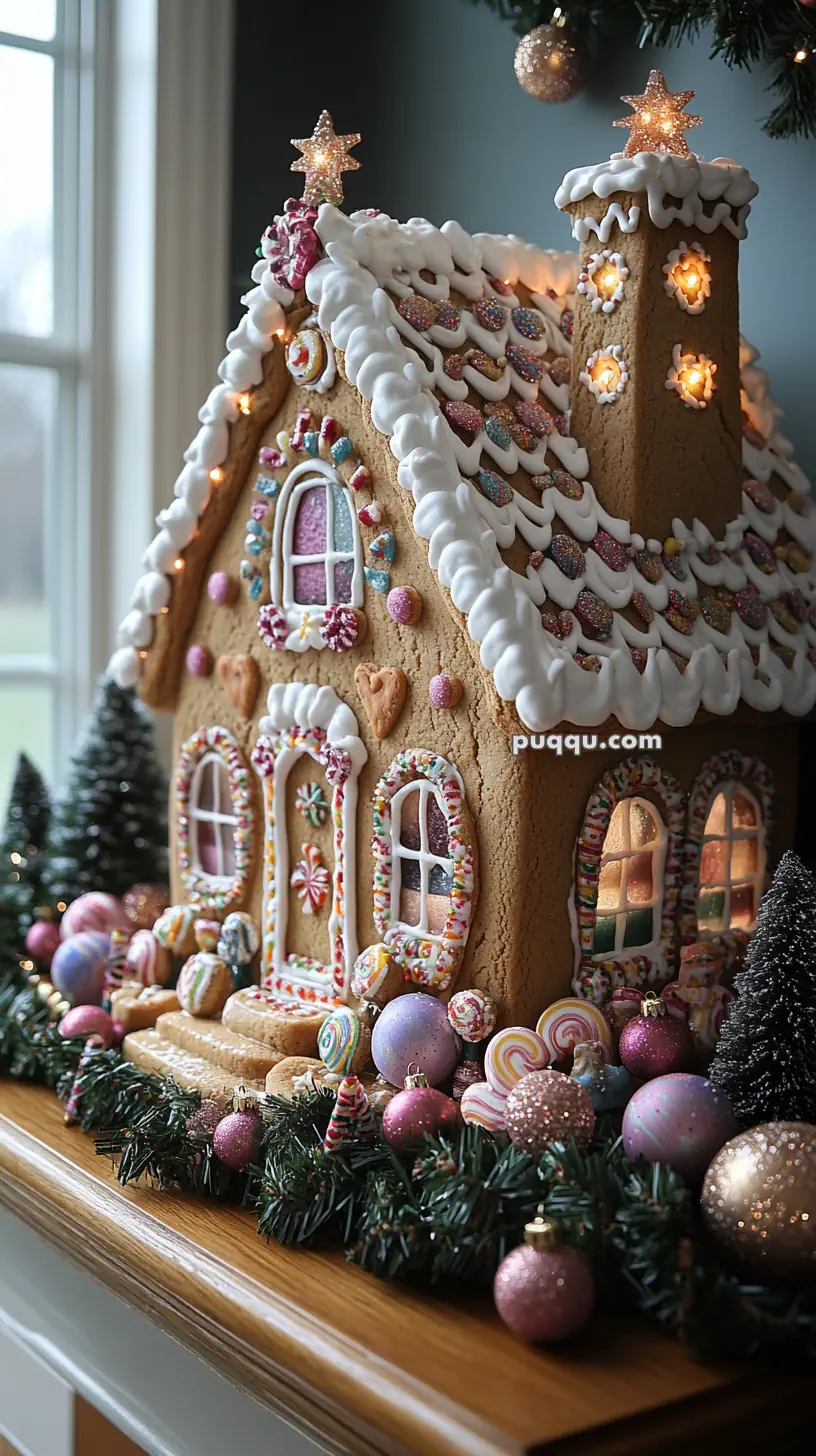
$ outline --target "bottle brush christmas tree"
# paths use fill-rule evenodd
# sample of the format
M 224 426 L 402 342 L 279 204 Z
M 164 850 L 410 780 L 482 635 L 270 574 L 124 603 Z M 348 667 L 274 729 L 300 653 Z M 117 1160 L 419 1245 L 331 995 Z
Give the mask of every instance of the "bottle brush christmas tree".
M 723 1025 L 709 1078 L 727 1094 L 739 1118 L 748 1126 L 778 1120 L 816 1122 L 816 880 L 797 855 L 788 851 L 783 857 L 760 907 L 744 970 L 735 979 L 736 998 Z
M 51 813 L 49 794 L 41 775 L 25 754 L 20 754 L 11 788 L 0 848 L 0 958 L 7 960 L 23 940 L 34 913 L 43 896 L 44 849 Z
M 68 903 L 92 889 L 120 895 L 136 882 L 161 882 L 167 875 L 166 779 L 156 756 L 152 722 L 148 712 L 131 690 L 123 690 L 105 677 L 99 683 L 88 721 L 74 753 L 68 779 L 55 808 L 47 845 L 46 887 L 53 903 Z

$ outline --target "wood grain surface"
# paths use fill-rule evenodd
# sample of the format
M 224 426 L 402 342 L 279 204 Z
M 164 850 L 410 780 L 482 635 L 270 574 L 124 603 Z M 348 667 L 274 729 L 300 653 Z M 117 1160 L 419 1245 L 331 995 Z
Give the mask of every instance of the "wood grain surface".
M 455 1302 L 382 1283 L 348 1265 L 340 1253 L 289 1250 L 262 1243 L 248 1212 L 143 1187 L 123 1191 L 108 1164 L 96 1156 L 92 1139 L 62 1125 L 61 1108 L 51 1092 L 4 1081 L 0 1085 L 0 1202 L 81 1267 L 331 1452 L 384 1456 L 644 1456 L 781 1450 L 805 1429 L 808 1377 L 700 1367 L 646 1322 L 603 1316 L 570 1346 L 543 1352 L 523 1345 L 501 1326 L 487 1297 L 458 1297 Z

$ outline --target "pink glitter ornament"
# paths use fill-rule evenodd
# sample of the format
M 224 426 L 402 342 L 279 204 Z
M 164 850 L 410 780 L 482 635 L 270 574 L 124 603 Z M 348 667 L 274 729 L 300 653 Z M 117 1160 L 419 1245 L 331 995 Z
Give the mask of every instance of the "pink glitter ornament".
M 63 941 L 80 932 L 87 931 L 98 931 L 108 935 L 113 928 L 128 930 L 130 925 L 121 901 L 115 896 L 102 892 L 88 892 L 73 901 L 65 912 L 60 923 L 60 936 Z
M 429 682 L 429 698 L 431 706 L 442 709 L 450 709 L 456 706 L 462 697 L 463 687 L 462 681 L 443 673 L 434 676 Z
M 210 575 L 207 588 L 210 600 L 217 605 L 228 605 L 234 600 L 237 590 L 237 585 L 234 579 L 225 571 L 216 571 Z
M 700 1184 L 708 1167 L 722 1147 L 741 1131 L 728 1096 L 702 1076 L 681 1072 L 668 1075 L 656 1077 L 639 1088 L 629 1102 L 624 1113 L 622 1131 L 625 1152 L 630 1161 L 642 1156 L 646 1161 L 665 1163 L 692 1184 Z
M 512 1141 L 534 1157 L 538 1157 L 554 1142 L 565 1142 L 572 1138 L 579 1144 L 591 1139 L 595 1126 L 595 1113 L 588 1092 L 577 1082 L 560 1072 L 546 1069 L 529 1073 L 509 1092 L 505 1109 L 505 1127 Z
M 220 1162 L 233 1171 L 243 1171 L 258 1154 L 263 1136 L 263 1124 L 255 1102 L 242 1083 L 236 1089 L 233 1101 L 233 1110 L 220 1119 L 213 1132 L 213 1151 Z
M 687 1023 L 667 1014 L 667 1004 L 649 992 L 644 998 L 641 1013 L 627 1023 L 621 1033 L 619 1051 L 621 1062 L 632 1075 L 644 1080 L 687 1070 L 691 1064 L 693 1055 L 693 1044 Z
M 67 1038 L 80 1037 L 87 1038 L 91 1036 L 98 1037 L 100 1045 L 107 1049 L 112 1046 L 114 1039 L 113 1023 L 109 1013 L 99 1006 L 89 1005 L 78 1005 L 67 1012 L 60 1021 L 59 1028 L 60 1035 Z
M 60 928 L 55 922 L 40 920 L 33 923 L 28 930 L 25 941 L 25 948 L 29 955 L 44 969 L 50 967 L 53 956 L 60 943 Z
M 187 1118 L 185 1126 L 188 1136 L 194 1141 L 205 1143 L 212 1143 L 215 1130 L 225 1115 L 222 1108 L 213 1099 L 203 1099 L 197 1109 Z
M 211 673 L 213 661 L 212 653 L 208 648 L 199 644 L 192 644 L 188 650 L 185 658 L 187 670 L 192 676 L 202 678 L 206 677 Z
M 588 1262 L 580 1252 L 558 1244 L 555 1226 L 540 1214 L 525 1227 L 525 1243 L 511 1252 L 502 1262 L 495 1276 L 493 1293 L 497 1311 L 506 1325 L 523 1339 L 533 1342 L 555 1342 L 575 1334 L 589 1319 L 595 1304 L 595 1286 Z
M 414 625 L 419 619 L 422 612 L 422 599 L 420 595 L 412 586 L 395 587 L 388 593 L 386 604 L 389 615 L 393 621 L 401 625 Z
M 388 1104 L 383 1114 L 382 1132 L 389 1145 L 398 1151 L 406 1152 L 421 1149 L 426 1135 L 434 1136 L 453 1131 L 459 1122 L 459 1110 L 455 1101 L 437 1089 L 429 1086 L 424 1073 L 406 1076 L 404 1088 Z

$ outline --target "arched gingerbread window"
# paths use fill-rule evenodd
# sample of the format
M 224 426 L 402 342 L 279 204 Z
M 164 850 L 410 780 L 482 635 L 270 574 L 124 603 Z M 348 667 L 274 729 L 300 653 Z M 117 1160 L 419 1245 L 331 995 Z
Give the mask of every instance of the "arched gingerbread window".
M 405 750 L 391 765 L 375 789 L 372 845 L 374 857 L 374 919 L 379 936 L 390 945 L 414 982 L 441 993 L 455 980 L 467 940 L 474 901 L 476 852 L 474 830 L 464 799 L 462 784 L 456 768 L 441 756 L 424 750 Z
M 338 604 L 361 608 L 363 601 L 363 561 L 359 525 L 351 493 L 333 466 L 322 459 L 312 459 L 295 466 L 285 481 L 276 513 L 272 560 L 272 602 L 282 608 L 290 634 L 285 645 L 292 650 L 304 650 L 310 646 L 320 649 L 325 645 L 319 631 L 328 608 Z
M 219 727 L 201 727 L 182 746 L 176 772 L 176 807 L 177 857 L 182 880 L 191 899 L 203 908 L 218 911 L 239 906 L 243 901 L 248 887 L 253 847 L 253 817 L 246 763 L 236 741 L 228 731 Z
M 647 759 L 629 759 L 613 767 L 598 783 L 587 804 L 576 852 L 574 891 L 570 903 L 576 958 L 573 986 L 577 994 L 602 1005 L 617 985 L 644 985 L 666 979 L 672 967 L 686 800 L 678 781 L 656 764 Z
M 732 750 L 707 760 L 696 779 L 689 801 L 681 922 L 683 941 L 693 941 L 698 934 L 753 929 L 764 884 L 767 861 L 767 845 L 771 824 L 773 787 L 770 772 L 761 761 Z

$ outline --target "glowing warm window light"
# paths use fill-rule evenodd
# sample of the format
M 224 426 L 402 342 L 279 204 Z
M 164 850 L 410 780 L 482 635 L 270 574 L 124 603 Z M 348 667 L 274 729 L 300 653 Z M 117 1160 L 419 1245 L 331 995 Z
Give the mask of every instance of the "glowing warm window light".
M 579 379 L 595 397 L 599 404 L 615 403 L 625 387 L 629 377 L 621 345 L 611 345 L 598 350 L 589 357 Z
M 681 345 L 677 344 L 673 350 L 673 363 L 668 373 L 665 383 L 666 388 L 677 392 L 686 408 L 705 409 L 715 389 L 714 376 L 718 367 L 704 354 L 683 354 Z
M 623 297 L 624 285 L 629 276 L 629 271 L 621 254 L 607 249 L 589 256 L 584 269 L 579 276 L 577 291 L 586 298 L 594 312 L 612 313 Z
M 675 300 L 683 311 L 693 315 L 701 313 L 711 292 L 710 257 L 699 243 L 688 244 L 682 240 L 676 249 L 670 251 L 663 266 L 666 293 Z

